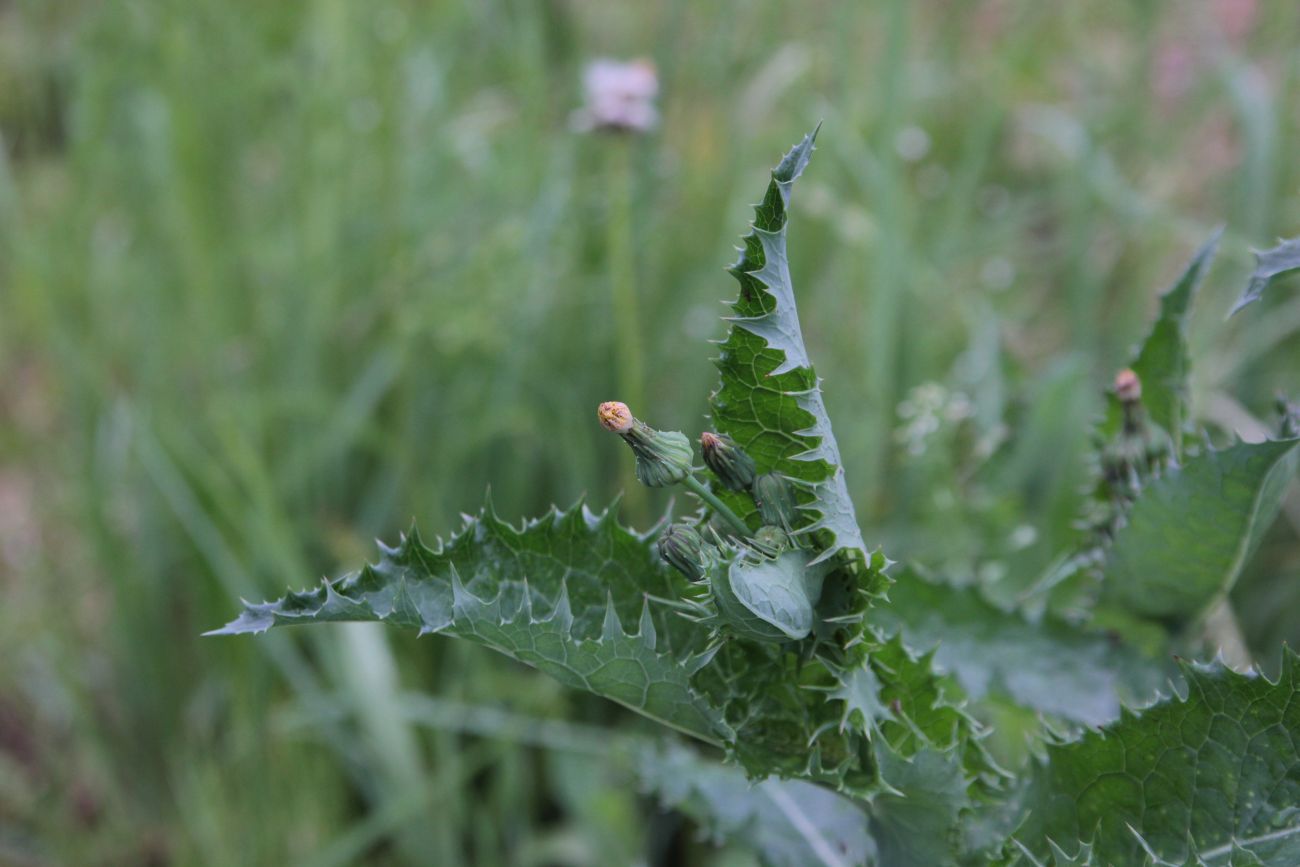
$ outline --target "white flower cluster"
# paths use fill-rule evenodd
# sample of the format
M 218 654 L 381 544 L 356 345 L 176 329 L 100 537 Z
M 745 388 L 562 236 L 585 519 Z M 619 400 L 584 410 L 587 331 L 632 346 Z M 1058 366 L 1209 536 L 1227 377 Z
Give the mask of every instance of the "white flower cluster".
M 905 446 L 909 455 L 918 456 L 924 453 L 928 440 L 946 424 L 955 425 L 971 417 L 974 409 L 966 394 L 950 391 L 938 382 L 927 382 L 913 388 L 897 408 L 898 415 L 904 423 L 895 431 L 895 439 Z

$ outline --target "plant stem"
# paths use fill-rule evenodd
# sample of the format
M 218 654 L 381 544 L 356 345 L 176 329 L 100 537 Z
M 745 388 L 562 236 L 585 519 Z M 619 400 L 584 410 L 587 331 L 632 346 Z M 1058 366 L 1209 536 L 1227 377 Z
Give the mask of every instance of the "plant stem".
M 702 483 L 693 475 L 689 475 L 681 482 L 684 486 L 707 504 L 730 525 L 737 534 L 745 538 L 751 538 L 753 534 L 749 527 Z
M 632 239 L 632 171 L 630 163 L 630 142 L 620 137 L 610 142 L 607 178 L 610 197 L 606 226 L 606 247 L 615 336 L 614 356 L 617 385 L 620 399 L 638 411 L 644 411 L 644 368 L 636 285 L 636 275 Z M 636 485 L 627 483 L 625 503 L 635 512 L 645 512 L 645 493 Z

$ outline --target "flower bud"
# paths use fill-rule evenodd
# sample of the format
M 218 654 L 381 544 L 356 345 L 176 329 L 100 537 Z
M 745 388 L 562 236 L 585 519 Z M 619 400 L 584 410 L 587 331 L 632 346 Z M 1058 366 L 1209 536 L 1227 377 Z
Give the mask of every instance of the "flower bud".
M 705 542 L 697 531 L 689 525 L 677 523 L 669 526 L 658 541 L 658 549 L 662 558 L 685 576 L 688 580 L 697 583 L 703 580 L 711 566 L 716 561 L 717 551 L 715 546 Z
M 1129 404 L 1140 401 L 1142 394 L 1141 382 L 1137 374 L 1132 369 L 1123 369 L 1116 376 L 1114 386 L 1117 397 L 1122 403 Z
M 1142 386 L 1139 376 L 1131 369 L 1123 369 L 1115 376 L 1114 391 L 1121 404 L 1123 431 L 1125 435 L 1143 438 L 1147 437 L 1148 419 L 1141 401 L 1142 395 Z
M 598 406 L 598 418 L 603 427 L 612 432 L 622 434 L 628 433 L 633 426 L 635 420 L 626 404 L 618 401 L 607 401 Z
M 792 528 L 795 517 L 796 502 L 792 485 L 786 478 L 777 473 L 767 473 L 756 478 L 752 491 L 755 502 L 764 524 L 782 528 Z
M 611 401 L 600 404 L 597 417 L 604 428 L 623 437 L 636 454 L 636 475 L 639 481 L 650 487 L 665 487 L 682 481 L 690 473 L 693 454 L 688 438 L 682 433 L 673 431 L 657 431 L 634 417 L 625 403 Z
M 750 488 L 755 479 L 756 469 L 753 459 L 728 437 L 705 431 L 701 434 L 700 441 L 704 462 L 715 474 L 726 488 L 735 491 L 742 491 Z
M 791 548 L 790 540 L 786 531 L 777 526 L 765 525 L 758 529 L 751 541 L 753 547 L 770 557 L 774 557 Z

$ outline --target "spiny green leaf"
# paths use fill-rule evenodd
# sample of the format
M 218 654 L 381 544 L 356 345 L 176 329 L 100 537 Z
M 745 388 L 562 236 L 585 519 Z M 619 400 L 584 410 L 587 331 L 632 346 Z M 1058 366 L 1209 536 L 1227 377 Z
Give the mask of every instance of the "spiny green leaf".
M 961 825 L 962 816 L 972 804 L 959 750 L 924 750 L 910 757 L 901 756 L 886 745 L 877 746 L 877 758 L 883 775 L 895 788 L 872 799 L 869 808 L 871 833 L 879 849 L 881 867 L 946 867 L 960 863 L 965 855 Z
M 899 788 L 895 781 L 881 777 L 872 745 L 881 742 L 906 759 L 926 750 L 954 751 L 961 757 L 967 784 L 995 785 L 1001 774 L 980 744 L 981 727 L 962 708 L 965 698 L 956 682 L 935 673 L 931 655 L 915 655 L 896 637 L 882 641 L 874 638 L 845 652 L 823 647 L 809 659 L 801 660 L 774 644 L 743 641 L 728 641 L 691 681 L 717 707 L 736 736 L 727 744 L 728 752 L 755 780 L 771 775 L 817 781 L 859 798 L 870 798 L 883 789 Z
M 1230 312 L 1230 316 L 1259 299 L 1275 279 L 1300 269 L 1300 237 L 1279 242 L 1278 246 L 1265 251 L 1255 251 L 1256 267 L 1250 278 L 1246 288 Z
M 1079 840 L 1091 844 L 1096 864 L 1201 863 L 1212 865 L 1257 863 L 1274 867 L 1292 867 L 1300 862 L 1300 657 L 1284 649 L 1282 672 L 1276 683 L 1256 675 L 1239 674 L 1219 664 L 1186 666 L 1186 693 L 1138 713 L 1126 711 L 1119 722 L 1074 742 L 1049 747 L 1046 763 L 1037 766 L 1023 802 L 1029 817 L 1015 835 L 1021 844 L 1040 857 L 1047 857 L 1052 841 L 1073 852 Z
M 1240 442 L 1222 450 L 1208 450 L 1189 459 L 1185 465 L 1172 468 L 1145 487 L 1107 553 L 1103 602 L 1137 614 L 1158 619 L 1181 621 L 1198 615 L 1218 596 L 1229 591 L 1276 514 L 1300 458 L 1300 438 L 1249 444 Z
M 248 605 L 236 620 L 212 634 L 260 633 L 273 626 L 332 621 L 373 620 L 471 639 L 536 667 L 565 683 L 607 697 L 666 724 L 709 741 L 724 742 L 731 734 L 720 715 L 688 682 L 709 639 L 708 631 L 667 609 L 647 605 L 646 593 L 673 599 L 686 593 L 685 581 L 665 565 L 651 547 L 650 538 L 623 529 L 609 512 L 595 516 L 580 503 L 564 512 L 554 511 L 517 529 L 498 519 L 488 506 L 445 544 L 426 548 L 413 529 L 396 547 L 382 547 L 380 562 L 310 591 L 292 592 L 276 602 Z
M 1167 682 L 1169 667 L 1102 635 L 1089 633 L 1051 616 L 1035 624 L 1014 612 L 1005 612 L 981 598 L 974 589 L 952 587 L 928 580 L 913 568 L 899 575 L 890 592 L 890 604 L 873 611 L 873 623 L 891 633 L 899 632 L 909 646 L 920 649 L 935 648 L 935 661 L 940 669 L 952 673 L 970 698 L 977 700 L 991 692 L 1003 694 L 1023 706 L 1085 725 L 1100 725 L 1118 717 L 1122 698 L 1130 703 L 1150 700 Z
M 1189 357 L 1187 338 L 1187 320 L 1197 288 L 1212 264 L 1223 229 L 1217 228 L 1197 251 L 1182 274 L 1172 287 L 1161 296 L 1158 317 L 1137 352 L 1130 366 L 1138 375 L 1142 383 L 1143 403 L 1151 420 L 1173 437 L 1175 455 L 1181 455 L 1183 427 L 1187 416 Z M 1114 435 L 1120 428 L 1122 412 L 1118 399 L 1111 393 L 1108 402 L 1107 420 L 1103 428 L 1107 438 Z
M 794 529 L 813 538 L 825 558 L 838 557 L 858 568 L 860 585 L 866 592 L 877 593 L 885 583 L 883 575 L 869 569 L 870 558 L 850 499 L 839 452 L 818 381 L 803 340 L 787 259 L 787 212 L 792 186 L 807 164 L 814 148 L 815 130 L 787 153 L 775 169 L 763 200 L 756 207 L 751 231 L 744 238 L 739 258 L 729 271 L 741 284 L 731 328 L 717 361 L 722 383 L 711 397 L 713 422 L 754 458 L 760 473 L 778 472 L 802 484 L 801 508 L 804 513 Z M 728 504 L 752 517 L 753 507 L 744 496 L 721 491 Z
M 1081 844 L 1074 854 L 1068 854 L 1053 841 L 1049 841 L 1050 860 L 1044 861 L 1034 856 L 1032 852 L 1015 840 L 1016 846 L 1033 867 L 1093 867 L 1094 863 L 1092 859 L 1092 846 L 1085 844 Z
M 855 867 L 875 863 L 875 845 L 867 832 L 867 820 L 860 806 L 824 788 L 798 781 L 769 780 L 752 785 L 739 770 L 710 762 L 679 746 L 667 746 L 663 750 L 647 752 L 639 765 L 641 782 L 665 805 L 689 814 L 714 840 L 740 843 L 753 850 L 768 867 Z
M 341 620 L 372 620 L 470 639 L 534 666 L 566 684 L 615 700 L 659 721 L 722 746 L 755 778 L 774 775 L 815 780 L 863 797 L 878 790 L 879 778 L 869 744 L 878 726 L 845 724 L 841 702 L 825 695 L 851 667 L 865 665 L 866 643 L 847 648 L 823 636 L 816 654 L 802 662 L 784 645 L 732 640 L 717 648 L 712 630 L 667 606 L 647 602 L 647 596 L 683 600 L 695 590 L 653 551 L 653 534 L 639 535 L 622 528 L 609 512 L 596 516 L 580 504 L 515 528 L 486 508 L 445 544 L 427 548 L 412 530 L 395 548 L 382 547 L 379 563 L 310 591 L 290 593 L 277 602 L 251 605 L 218 635 L 262 631 L 274 626 Z M 912 658 L 898 645 L 872 654 L 873 672 L 887 701 L 897 699 L 907 724 L 893 720 L 878 727 L 909 754 L 931 742 L 950 748 L 969 730 L 970 720 L 948 704 L 942 685 L 928 683 L 930 661 Z M 860 623 L 820 626 L 830 636 L 862 636 Z

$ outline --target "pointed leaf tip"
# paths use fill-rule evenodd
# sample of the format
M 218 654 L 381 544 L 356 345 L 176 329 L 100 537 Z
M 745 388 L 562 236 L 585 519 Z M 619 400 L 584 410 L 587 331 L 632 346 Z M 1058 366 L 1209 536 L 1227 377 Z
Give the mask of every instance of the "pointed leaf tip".
M 638 636 L 651 651 L 657 650 L 657 633 L 647 598 L 643 600 L 643 605 L 639 623 Z
M 602 640 L 615 640 L 624 636 L 624 630 L 613 600 L 612 593 L 607 592 L 605 612 L 602 627 Z
M 1300 269 L 1300 237 L 1290 239 L 1282 240 L 1277 246 L 1263 251 L 1253 251 L 1256 259 L 1256 266 L 1249 279 L 1245 289 L 1229 313 L 1230 318 L 1242 309 L 1261 298 L 1275 280 Z
M 815 128 L 805 136 L 787 152 L 772 172 L 773 179 L 782 184 L 789 184 L 798 178 L 806 167 L 815 148 L 815 140 L 821 126 L 820 121 Z

